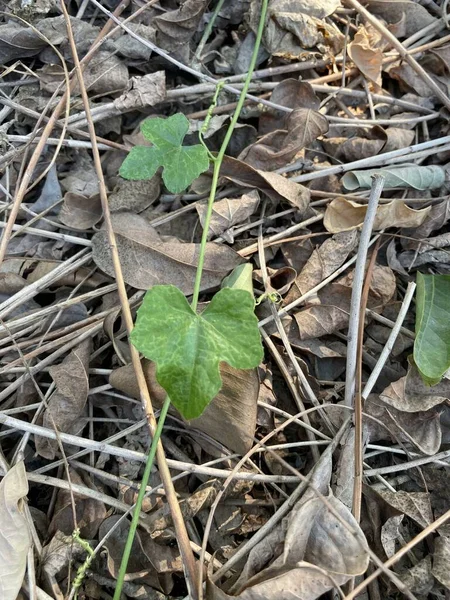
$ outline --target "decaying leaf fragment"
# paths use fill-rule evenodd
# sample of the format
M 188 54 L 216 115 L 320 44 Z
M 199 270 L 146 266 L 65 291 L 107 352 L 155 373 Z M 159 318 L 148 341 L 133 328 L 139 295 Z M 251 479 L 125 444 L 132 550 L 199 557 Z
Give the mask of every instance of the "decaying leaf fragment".
M 397 199 L 389 203 L 383 204 L 379 204 L 376 215 L 373 227 L 374 230 L 380 230 L 392 227 L 419 227 L 424 221 L 431 210 L 431 206 L 421 209 L 411 209 L 403 200 Z M 324 220 L 325 229 L 332 233 L 336 233 L 349 230 L 361 226 L 364 221 L 365 215 L 367 211 L 367 205 L 362 205 L 342 197 L 332 200 L 325 211 Z

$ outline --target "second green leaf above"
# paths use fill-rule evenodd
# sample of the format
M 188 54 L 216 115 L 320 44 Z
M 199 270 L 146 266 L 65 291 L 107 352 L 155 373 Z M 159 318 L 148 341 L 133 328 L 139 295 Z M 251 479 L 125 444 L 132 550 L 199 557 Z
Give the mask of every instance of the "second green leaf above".
M 124 179 L 139 180 L 152 179 L 159 167 L 163 167 L 162 178 L 168 190 L 175 194 L 184 191 L 199 175 L 207 170 L 209 166 L 209 159 L 206 149 L 200 144 L 189 146 L 182 145 L 189 128 L 189 121 L 183 114 L 178 113 L 166 119 L 156 118 L 147 119 L 140 125 L 143 136 L 152 143 L 152 147 L 140 146 L 133 147 L 122 165 L 119 172 Z

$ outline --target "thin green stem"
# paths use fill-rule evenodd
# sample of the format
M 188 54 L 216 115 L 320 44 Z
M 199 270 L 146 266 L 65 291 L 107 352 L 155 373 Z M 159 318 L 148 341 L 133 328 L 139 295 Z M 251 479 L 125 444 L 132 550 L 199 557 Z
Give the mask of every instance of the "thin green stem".
M 206 27 L 198 46 L 194 56 L 193 63 L 197 63 L 200 61 L 202 52 L 205 45 L 208 39 L 211 34 L 215 21 L 219 13 L 223 6 L 224 0 L 219 0 L 213 13 Z
M 204 264 L 209 227 L 213 209 L 213 205 L 217 189 L 221 164 L 225 155 L 226 150 L 242 110 L 251 81 L 256 64 L 257 58 L 265 23 L 268 4 L 268 0 L 262 0 L 261 12 L 260 19 L 253 52 L 248 72 L 232 118 L 223 142 L 215 159 L 214 164 L 213 176 L 205 221 L 203 227 L 203 232 L 201 242 L 200 250 L 193 295 L 191 306 L 196 311 L 198 303 L 203 268 Z
M 158 443 L 163 429 L 165 420 L 170 406 L 170 398 L 166 396 L 158 421 L 157 427 L 155 432 L 147 459 L 146 464 L 134 510 L 132 519 L 124 551 L 122 558 L 113 600 L 120 600 L 123 585 L 135 535 L 139 521 L 140 513 L 150 475 L 153 465 Z

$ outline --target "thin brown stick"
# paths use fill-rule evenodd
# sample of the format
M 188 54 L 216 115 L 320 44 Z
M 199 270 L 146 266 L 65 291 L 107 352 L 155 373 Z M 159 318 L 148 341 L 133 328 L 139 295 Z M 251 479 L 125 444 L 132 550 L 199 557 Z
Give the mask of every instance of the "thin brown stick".
M 432 523 L 406 544 L 388 560 L 382 565 L 386 568 L 388 568 L 394 564 L 420 542 L 439 527 L 444 524 L 450 519 L 450 510 L 449 510 Z M 381 566 L 379 567 L 350 593 L 346 595 L 344 600 L 351 600 L 360 594 L 367 586 L 371 582 L 383 572 Z
M 129 336 L 134 326 L 122 271 L 116 241 L 111 218 L 99 150 L 97 144 L 95 127 L 91 117 L 89 100 L 84 83 L 82 71 L 74 39 L 69 15 L 63 0 L 61 4 L 65 18 L 71 49 L 87 120 L 91 140 L 94 163 L 98 180 L 103 213 L 119 296 L 124 320 Z M 163 447 L 160 441 L 157 448 L 157 460 L 177 536 L 177 540 L 182 558 L 187 586 L 192 597 L 196 598 L 196 566 L 188 535 L 167 464 Z M 148 388 L 137 349 L 130 343 L 130 352 L 133 366 L 139 387 L 141 399 L 149 425 L 150 433 L 153 437 L 156 429 L 156 421 Z
M 362 417 L 362 356 L 366 309 L 372 276 L 380 244 L 381 238 L 378 238 L 371 256 L 367 270 L 362 292 L 359 319 L 357 351 L 354 406 L 355 444 L 355 477 L 353 489 L 353 502 L 352 511 L 355 518 L 359 523 L 361 515 L 362 484 L 363 470 Z

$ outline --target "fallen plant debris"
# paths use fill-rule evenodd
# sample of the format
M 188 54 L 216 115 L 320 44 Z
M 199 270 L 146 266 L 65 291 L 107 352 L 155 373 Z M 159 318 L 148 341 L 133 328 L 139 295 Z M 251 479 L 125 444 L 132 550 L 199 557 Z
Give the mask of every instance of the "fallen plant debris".
M 450 267 L 449 156 L 450 62 L 447 3 L 443 0 L 246 0 L 107 0 L 2 0 L 0 4 L 0 350 L 0 600 L 176 599 L 315 600 L 340 593 L 343 598 L 446 598 L 450 592 L 450 482 L 449 283 Z

